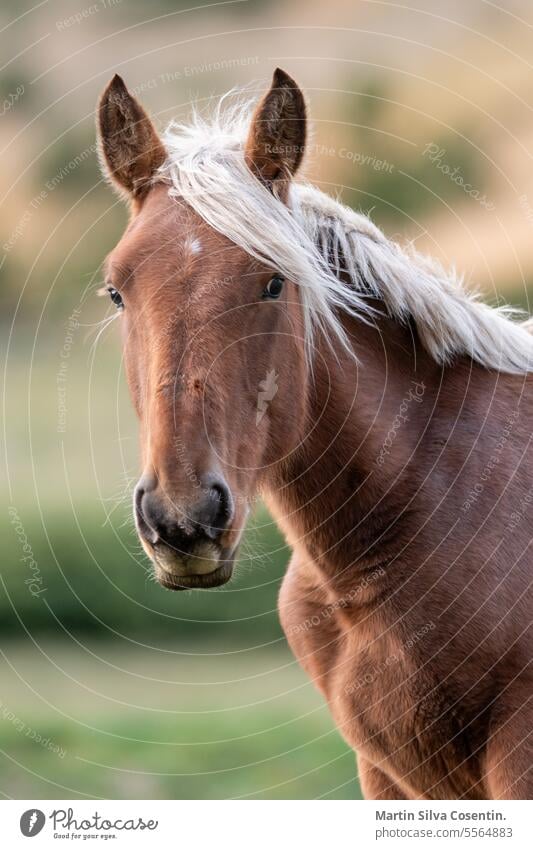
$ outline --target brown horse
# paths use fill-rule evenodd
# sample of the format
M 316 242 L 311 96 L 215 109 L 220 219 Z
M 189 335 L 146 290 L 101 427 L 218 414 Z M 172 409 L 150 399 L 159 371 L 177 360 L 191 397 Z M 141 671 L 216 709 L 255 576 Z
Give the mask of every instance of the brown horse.
M 138 533 L 162 586 L 175 590 L 218 586 L 229 580 L 251 500 L 260 492 L 285 534 L 294 553 L 280 593 L 280 618 L 293 651 L 327 700 L 338 728 L 357 753 L 363 792 L 369 799 L 532 799 L 531 555 L 529 551 L 533 470 L 531 451 L 533 341 L 524 325 L 470 297 L 458 282 L 434 263 L 389 241 L 369 220 L 293 177 L 301 165 L 306 139 L 306 104 L 292 79 L 278 69 L 270 89 L 252 112 L 240 102 L 220 106 L 210 124 L 197 117 L 190 126 L 172 126 L 161 141 L 148 117 L 117 76 L 107 87 L 98 106 L 101 147 L 106 172 L 131 202 L 130 226 L 106 262 L 106 287 L 121 315 L 127 376 L 140 423 L 142 474 L 135 491 L 134 506 Z

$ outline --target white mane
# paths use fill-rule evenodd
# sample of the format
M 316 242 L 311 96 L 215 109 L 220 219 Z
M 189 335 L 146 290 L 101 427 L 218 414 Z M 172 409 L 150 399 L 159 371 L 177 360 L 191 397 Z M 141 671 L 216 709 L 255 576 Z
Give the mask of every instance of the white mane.
M 466 354 L 485 367 L 511 373 L 522 373 L 533 370 L 533 338 L 524 324 L 511 320 L 512 308 L 491 308 L 464 290 L 461 279 L 444 271 L 438 263 L 388 240 L 369 218 L 355 212 L 310 185 L 293 183 L 288 207 L 284 205 L 265 188 L 246 166 L 243 153 L 251 112 L 249 102 L 227 107 L 222 99 L 210 123 L 195 115 L 191 125 L 171 125 L 163 138 L 169 157 L 158 176 L 171 184 L 170 192 L 182 198 L 211 226 L 252 255 L 296 283 L 301 290 L 309 352 L 316 329 L 338 337 L 343 345 L 349 346 L 338 312 L 345 311 L 369 322 L 375 317 L 367 298 L 379 298 L 389 315 L 402 322 L 413 319 L 424 346 L 436 361 L 447 364 L 457 355 Z

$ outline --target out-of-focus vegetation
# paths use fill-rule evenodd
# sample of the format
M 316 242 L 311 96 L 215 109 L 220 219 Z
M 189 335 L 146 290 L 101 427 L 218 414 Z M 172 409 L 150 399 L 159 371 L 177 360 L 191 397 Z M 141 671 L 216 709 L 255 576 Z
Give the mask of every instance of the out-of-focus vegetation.
M 211 644 L 167 640 L 165 654 L 110 642 L 85 642 L 83 651 L 73 642 L 40 640 L 38 646 L 5 645 L 0 663 L 3 685 L 0 707 L 0 749 L 4 752 L 1 772 L 3 792 L 18 798 L 82 798 L 88 796 L 119 798 L 359 798 L 354 757 L 333 727 L 323 703 L 287 651 L 266 648 L 250 651 L 245 638 L 229 645 L 225 637 Z
M 247 532 L 235 577 L 227 586 L 213 591 L 176 593 L 166 592 L 152 579 L 150 567 L 137 542 L 130 521 L 118 529 L 110 523 L 102 524 L 101 516 L 87 508 L 82 514 L 70 515 L 66 512 L 48 513 L 44 522 L 33 512 L 18 514 L 38 568 L 38 582 L 29 556 L 23 551 L 15 528 L 21 528 L 17 517 L 13 516 L 13 530 L 5 539 L 0 600 L 0 634 L 23 636 L 26 628 L 33 634 L 96 634 L 114 639 L 118 633 L 128 640 L 148 641 L 150 645 L 164 646 L 165 640 L 183 638 L 198 640 L 217 638 L 222 646 L 242 640 L 254 645 L 278 643 L 282 637 L 276 610 L 278 586 L 286 565 L 287 551 L 282 538 L 264 509 L 259 509 Z
M 186 119 L 194 100 L 203 110 L 234 85 L 255 93 L 265 88 L 276 64 L 286 68 L 306 89 L 314 122 L 305 174 L 325 189 L 370 214 L 388 233 L 457 266 L 490 301 L 505 298 L 526 307 L 533 264 L 533 124 L 529 59 L 531 10 L 526 0 L 516 0 L 504 10 L 483 2 L 443 6 L 434 0 L 418 10 L 392 3 L 251 0 L 217 3 L 122 0 L 33 4 L 6 0 L 1 11 L 0 129 L 2 149 L 0 180 L 0 288 L 6 475 L 0 504 L 4 517 L 0 574 L 0 750 L 0 792 L 20 798 L 74 795 L 140 797 L 358 797 L 354 762 L 321 700 L 287 652 L 276 615 L 276 597 L 289 552 L 263 507 L 258 508 L 250 524 L 234 581 L 216 592 L 170 594 L 154 583 L 133 531 L 129 499 L 138 471 L 135 421 L 125 387 L 116 325 L 98 334 L 109 304 L 96 298 L 102 259 L 118 240 L 127 220 L 127 210 L 101 179 L 95 143 L 94 106 L 100 90 L 118 70 L 163 127 L 172 118 Z

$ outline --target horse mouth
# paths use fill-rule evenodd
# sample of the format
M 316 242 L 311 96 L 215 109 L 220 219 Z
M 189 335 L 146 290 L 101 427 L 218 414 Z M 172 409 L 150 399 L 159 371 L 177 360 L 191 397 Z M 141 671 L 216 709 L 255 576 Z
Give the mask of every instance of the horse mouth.
M 155 576 L 160 585 L 167 589 L 176 591 L 190 589 L 207 589 L 223 585 L 229 581 L 233 573 L 234 559 L 234 553 L 228 553 L 212 543 L 202 547 L 196 552 L 187 556 L 182 556 L 166 546 L 156 546 L 152 556 L 155 567 Z
M 169 572 L 157 565 L 155 571 L 156 578 L 161 586 L 169 590 L 178 591 L 190 589 L 207 589 L 221 586 L 229 581 L 233 572 L 233 562 L 225 562 L 209 574 L 199 574 L 177 575 Z

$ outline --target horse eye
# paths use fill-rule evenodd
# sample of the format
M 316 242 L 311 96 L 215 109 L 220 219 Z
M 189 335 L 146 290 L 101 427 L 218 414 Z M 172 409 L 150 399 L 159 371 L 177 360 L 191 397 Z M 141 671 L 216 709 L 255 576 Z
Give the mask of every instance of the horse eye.
M 116 307 L 116 308 L 120 310 L 124 309 L 124 305 L 123 300 L 119 292 L 113 287 L 109 286 L 107 290 L 113 303 Z
M 280 275 L 276 273 L 270 280 L 263 292 L 263 298 L 276 299 L 280 297 L 283 288 L 284 278 Z

